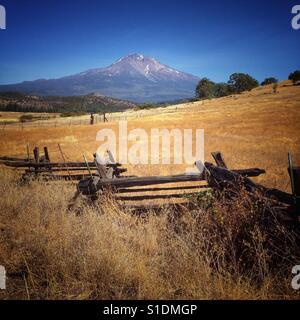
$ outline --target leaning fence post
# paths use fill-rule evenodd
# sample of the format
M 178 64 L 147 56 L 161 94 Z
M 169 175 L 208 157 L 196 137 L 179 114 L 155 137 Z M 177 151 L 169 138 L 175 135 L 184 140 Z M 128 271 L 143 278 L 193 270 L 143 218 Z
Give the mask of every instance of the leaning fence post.
M 226 169 L 228 168 L 225 162 L 221 153 L 222 152 L 216 151 L 211 153 L 217 165 L 218 166 L 222 168 L 226 168 Z
M 39 155 L 39 148 L 37 147 L 35 147 L 33 151 L 34 155 L 35 162 L 38 166 L 40 158 Z M 35 173 L 37 176 L 39 168 L 37 165 L 35 168 Z

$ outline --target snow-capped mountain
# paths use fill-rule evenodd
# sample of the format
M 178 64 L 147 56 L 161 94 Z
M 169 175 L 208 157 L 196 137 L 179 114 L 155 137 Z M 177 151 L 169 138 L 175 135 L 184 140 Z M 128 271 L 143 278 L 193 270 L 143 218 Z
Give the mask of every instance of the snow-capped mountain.
M 121 99 L 125 99 L 140 102 L 157 102 L 174 100 L 193 97 L 196 85 L 199 80 L 197 77 L 177 70 L 161 63 L 155 59 L 150 57 L 135 53 L 122 58 L 105 68 L 100 68 L 88 70 L 74 75 L 57 79 L 29 81 L 17 84 L 0 86 L 0 91 L 17 91 L 40 95 L 55 95 L 59 96 L 76 95 L 84 95 L 92 92 Z

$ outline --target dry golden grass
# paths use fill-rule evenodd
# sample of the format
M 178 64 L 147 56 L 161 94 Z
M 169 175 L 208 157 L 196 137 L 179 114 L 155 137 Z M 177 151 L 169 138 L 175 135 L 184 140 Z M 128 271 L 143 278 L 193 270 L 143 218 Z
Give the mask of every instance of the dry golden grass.
M 20 185 L 16 174 L 1 169 L 0 176 L 0 217 L 0 265 L 6 266 L 8 273 L 7 291 L 0 291 L 0 298 L 7 299 L 228 299 L 298 299 L 298 293 L 291 289 L 291 267 L 300 262 L 298 239 L 288 226 L 282 225 L 275 212 L 265 218 L 267 205 L 253 204 L 244 196 L 229 204 L 207 196 L 197 202 L 194 209 L 190 211 L 183 208 L 178 212 L 172 206 L 165 208 L 158 216 L 149 211 L 142 217 L 131 215 L 129 211 L 108 198 L 91 206 L 81 199 L 74 210 L 68 210 L 68 205 L 75 189 L 75 185 L 59 182 L 45 183 L 37 181 L 26 185 Z M 148 131 L 152 128 L 205 128 L 205 156 L 208 161 L 212 151 L 221 150 L 231 168 L 261 167 L 267 170 L 267 174 L 257 179 L 268 186 L 289 190 L 286 153 L 291 150 L 296 162 L 300 163 L 300 87 L 282 83 L 277 94 L 272 94 L 272 87 L 261 88 L 236 96 L 179 106 L 177 113 L 163 113 L 128 122 L 130 128 L 143 128 Z M 117 122 L 92 126 L 76 126 L 41 129 L 12 129 L 1 131 L 0 155 L 25 155 L 26 144 L 49 147 L 51 159 L 62 161 L 56 147 L 59 142 L 69 160 L 82 160 L 82 153 L 90 155 L 97 149 L 96 132 L 103 127 L 117 128 Z M 128 166 L 130 174 L 162 174 L 183 172 L 184 166 Z
M 129 130 L 135 128 L 143 128 L 149 132 L 151 128 L 201 128 L 205 129 L 205 160 L 211 161 L 210 152 L 220 150 L 231 168 L 260 167 L 266 169 L 267 174 L 260 177 L 258 181 L 273 187 L 289 190 L 289 184 L 287 170 L 287 152 L 292 151 L 296 163 L 300 164 L 300 86 L 292 86 L 288 81 L 280 84 L 276 95 L 272 93 L 272 86 L 260 87 L 251 92 L 247 92 L 239 95 L 176 106 L 176 107 L 162 108 L 153 115 L 144 118 L 131 120 L 128 123 Z M 51 158 L 62 161 L 56 144 L 60 143 L 68 159 L 73 160 L 81 160 L 84 153 L 91 157 L 100 144 L 96 140 L 96 133 L 103 128 L 113 128 L 118 133 L 118 123 L 104 123 L 91 126 L 69 126 L 53 128 L 30 128 L 22 130 L 17 128 L 7 129 L 0 131 L 0 155 L 26 155 L 26 144 L 29 143 L 31 149 L 36 145 L 42 147 L 46 145 L 49 147 Z M 130 174 L 158 174 L 179 173 L 186 168 L 180 165 L 162 166 L 152 166 L 128 166 Z M 178 112 L 167 113 L 168 110 L 173 111 L 177 107 Z
M 67 210 L 68 204 L 74 190 L 71 185 L 59 183 L 46 184 L 37 181 L 21 186 L 14 175 L 1 171 L 0 193 L 6 195 L 0 199 L 0 264 L 5 266 L 8 273 L 7 290 L 0 292 L 0 298 L 5 299 L 297 299 L 298 293 L 290 287 L 292 266 L 300 259 L 299 248 L 295 243 L 296 236 L 279 222 L 276 214 L 264 214 L 265 207 L 254 205 L 244 196 L 229 204 L 214 200 L 209 194 L 197 202 L 193 210 L 188 210 L 183 207 L 175 212 L 172 206 L 163 210 L 158 216 L 149 211 L 142 217 L 130 214 L 129 210 L 118 206 L 109 198 L 90 206 L 82 198 L 75 210 Z

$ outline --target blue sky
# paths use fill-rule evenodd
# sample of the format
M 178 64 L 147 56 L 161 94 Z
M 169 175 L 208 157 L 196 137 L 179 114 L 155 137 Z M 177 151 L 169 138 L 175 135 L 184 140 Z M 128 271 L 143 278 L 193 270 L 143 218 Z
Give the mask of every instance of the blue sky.
M 237 72 L 246 72 L 261 80 L 270 75 L 285 80 L 290 72 L 300 68 L 300 31 L 292 30 L 291 23 L 293 5 L 300 4 L 300 0 L 292 1 L 283 0 L 263 1 L 228 0 L 216 1 L 165 0 L 131 1 L 112 0 L 108 1 L 80 0 L 50 0 L 37 1 L 29 0 L 0 0 L 0 4 L 5 6 L 7 14 L 7 30 L 0 30 L 0 84 L 12 83 L 41 78 L 55 78 L 80 72 L 91 68 L 107 66 L 119 58 L 130 53 L 136 52 L 155 57 L 163 63 L 201 77 L 205 76 L 215 81 L 227 81 L 230 74 Z

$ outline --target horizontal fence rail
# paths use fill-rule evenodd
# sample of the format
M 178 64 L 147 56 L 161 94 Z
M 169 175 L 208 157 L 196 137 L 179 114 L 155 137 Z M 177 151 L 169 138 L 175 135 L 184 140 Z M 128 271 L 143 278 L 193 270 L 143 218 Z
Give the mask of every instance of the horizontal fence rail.
M 94 161 L 88 161 L 83 154 L 84 162 L 67 162 L 60 145 L 58 146 L 64 162 L 51 162 L 48 148 L 44 146 L 44 152 L 41 156 L 39 147 L 33 148 L 33 158 L 30 157 L 29 149 L 27 145 L 27 159 L 10 156 L 0 156 L 0 164 L 13 168 L 25 171 L 22 176 L 23 182 L 29 179 L 58 180 L 78 180 L 77 191 L 71 201 L 72 207 L 80 194 L 86 196 L 92 200 L 96 200 L 107 191 L 112 193 L 116 200 L 129 201 L 180 198 L 186 198 L 189 202 L 192 196 L 196 196 L 205 189 L 211 189 L 217 194 L 221 194 L 229 199 L 235 194 L 239 194 L 242 190 L 246 191 L 250 200 L 268 199 L 277 205 L 281 205 L 281 210 L 286 213 L 293 219 L 299 220 L 300 194 L 300 168 L 293 166 L 290 153 L 288 170 L 292 186 L 292 194 L 273 188 L 268 188 L 249 179 L 249 177 L 256 177 L 266 172 L 259 168 L 237 169 L 229 169 L 220 151 L 211 153 L 217 165 L 207 162 L 200 166 L 201 162 L 197 160 L 195 164 L 200 171 L 196 174 L 183 174 L 160 176 L 122 176 L 121 174 L 127 172 L 127 168 L 122 168 L 121 164 L 115 162 L 111 154 L 108 150 L 109 160 L 103 162 L 104 158 L 99 160 L 98 155 L 94 153 Z M 186 182 L 192 182 L 194 185 L 186 185 Z M 177 184 L 176 187 L 170 184 Z M 60 172 L 65 174 L 55 174 Z

